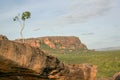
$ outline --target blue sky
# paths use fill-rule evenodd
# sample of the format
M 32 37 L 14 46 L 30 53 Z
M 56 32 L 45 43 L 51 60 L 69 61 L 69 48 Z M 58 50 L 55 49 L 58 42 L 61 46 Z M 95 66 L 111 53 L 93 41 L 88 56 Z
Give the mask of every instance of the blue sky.
M 20 38 L 20 34 L 19 33 L 21 28 L 17 22 L 13 22 L 13 17 L 25 11 L 30 11 L 31 13 L 31 17 L 30 19 L 26 21 L 26 26 L 23 32 L 25 38 L 47 36 L 76 36 L 80 38 L 81 42 L 82 42 L 87 45 L 88 48 L 91 49 L 95 49 L 109 47 L 115 47 L 120 46 L 120 0 L 74 0 L 7 0 L 7 2 L 4 0 L 0 0 L 0 34 L 6 35 L 9 39 L 13 40 L 17 38 Z

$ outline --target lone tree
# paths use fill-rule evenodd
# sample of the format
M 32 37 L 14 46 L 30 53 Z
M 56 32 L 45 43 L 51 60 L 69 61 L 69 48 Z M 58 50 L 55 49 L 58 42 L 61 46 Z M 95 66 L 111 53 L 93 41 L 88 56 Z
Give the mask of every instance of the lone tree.
M 13 19 L 13 21 L 18 21 L 21 27 L 20 34 L 23 42 L 24 44 L 23 31 L 25 27 L 25 21 L 30 18 L 31 14 L 29 11 L 26 11 L 22 13 L 22 15 L 15 16 Z

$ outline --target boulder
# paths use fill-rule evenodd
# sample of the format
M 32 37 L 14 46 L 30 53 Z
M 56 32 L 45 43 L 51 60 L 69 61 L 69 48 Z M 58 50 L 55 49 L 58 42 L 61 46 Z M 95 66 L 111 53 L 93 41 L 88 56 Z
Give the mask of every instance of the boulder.
M 95 80 L 96 73 L 97 71 L 97 67 L 93 65 L 86 64 L 70 65 L 66 64 L 62 62 L 58 59 L 55 57 L 45 53 L 41 50 L 39 48 L 30 46 L 29 44 L 25 44 L 12 41 L 6 40 L 0 40 L 0 56 L 1 56 L 13 62 L 17 65 L 21 66 L 22 68 L 20 69 L 25 69 L 32 70 L 33 72 L 29 74 L 35 73 L 39 75 L 39 79 L 38 80 L 40 79 L 41 80 L 45 78 L 47 78 L 44 80 L 48 79 L 63 80 Z M 25 79 L 24 80 L 30 80 L 26 78 L 26 79 L 23 77 L 21 77 Z M 5 63 L 7 62 L 5 61 L 4 61 Z M 44 78 L 42 77 L 43 75 L 44 77 Z M 36 77 L 38 77 L 37 75 Z M 24 71 L 23 72 L 24 74 Z
M 34 71 L 30 69 L 24 68 L 13 61 L 10 60 L 5 58 L 6 57 L 0 56 L 0 80 L 46 80 L 46 76 L 39 76 L 39 74 L 38 74 Z
M 118 72 L 114 74 L 113 79 L 114 80 L 120 80 L 120 72 Z

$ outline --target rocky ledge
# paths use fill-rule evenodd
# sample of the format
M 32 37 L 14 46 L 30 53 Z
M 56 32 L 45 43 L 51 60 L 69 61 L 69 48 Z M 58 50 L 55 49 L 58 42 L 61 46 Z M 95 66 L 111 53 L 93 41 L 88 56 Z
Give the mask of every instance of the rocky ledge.
M 41 50 L 39 48 L 33 47 L 28 44 L 19 43 L 17 42 L 11 41 L 5 38 L 0 39 L 0 79 L 5 80 L 14 80 L 12 79 L 21 80 L 95 80 L 97 69 L 98 68 L 94 65 L 84 64 L 74 64 L 72 65 L 66 64 L 62 62 L 58 59 L 55 57 L 45 53 Z M 0 37 L 4 37 L 2 36 L 0 36 Z
M 79 38 L 74 36 L 47 36 L 49 37 L 45 37 L 33 38 L 25 39 L 25 43 L 31 44 L 30 45 L 35 47 L 39 47 L 43 44 L 49 47 L 49 48 L 56 49 L 68 49 L 77 50 L 75 49 L 87 50 L 87 46 L 81 42 Z M 22 42 L 22 40 L 21 39 L 17 39 L 14 41 L 18 42 Z

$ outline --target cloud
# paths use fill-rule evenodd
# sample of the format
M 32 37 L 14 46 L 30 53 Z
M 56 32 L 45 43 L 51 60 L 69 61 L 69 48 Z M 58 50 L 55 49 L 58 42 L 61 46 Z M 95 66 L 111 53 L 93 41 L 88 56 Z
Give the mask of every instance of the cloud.
M 89 19 L 99 15 L 102 15 L 109 10 L 110 10 L 112 5 L 111 5 L 113 1 L 111 0 L 86 0 L 82 1 L 84 0 L 81 1 L 77 0 L 77 2 L 72 4 L 69 6 L 68 7 L 66 10 L 67 10 L 66 14 L 63 15 L 59 17 L 59 21 L 61 21 L 61 23 L 78 23 L 86 21 Z
M 18 7 L 21 7 L 23 9 L 29 9 L 36 12 L 36 11 L 40 11 L 40 14 L 43 10 L 44 14 L 44 16 L 47 12 L 49 16 L 45 15 L 48 17 L 52 17 L 54 19 L 50 19 L 50 23 L 46 21 L 44 22 L 47 22 L 49 24 L 71 24 L 83 22 L 86 22 L 87 20 L 99 15 L 103 15 L 106 12 L 111 9 L 111 5 L 113 1 L 114 0 L 77 0 L 73 1 L 65 0 L 67 1 L 62 0 L 62 3 L 61 1 L 59 2 L 54 0 L 50 1 L 44 1 L 40 0 L 40 1 L 37 0 L 33 1 L 31 0 L 28 2 L 29 4 L 26 3 L 27 5 L 24 4 L 23 7 L 19 5 Z M 58 4 L 59 3 L 61 4 Z
M 50 26 L 54 26 L 52 25 L 57 26 L 55 25 L 59 26 L 62 26 L 67 24 L 71 24 L 82 23 L 88 21 L 90 19 L 96 17 L 94 16 L 102 15 L 109 10 L 110 10 L 113 2 L 113 0 L 73 0 L 75 1 L 65 0 L 67 1 L 62 0 L 58 2 L 59 1 L 54 0 L 48 1 L 50 0 L 45 1 L 41 0 L 34 0 L 36 1 L 31 0 L 27 2 L 23 3 L 25 4 L 20 3 L 22 4 L 15 7 L 12 7 L 12 9 L 9 9 L 4 15 L 4 13 L 0 15 L 0 17 L 5 19 L 9 17 L 9 15 L 12 15 L 13 16 L 17 14 L 26 10 L 30 10 L 32 13 L 32 17 L 36 18 L 36 20 L 32 23 L 36 23 L 37 25 Z M 39 15 L 36 13 L 40 13 L 40 15 Z M 35 16 L 36 14 L 36 17 Z
M 58 8 L 56 7 L 58 9 L 54 9 L 54 11 L 50 13 L 54 14 L 52 15 L 58 15 L 54 17 L 49 20 L 46 20 L 41 23 L 41 24 L 46 25 L 55 25 L 59 26 L 62 25 L 71 24 L 82 23 L 88 21 L 88 20 L 97 16 L 101 16 L 107 14 L 107 12 L 114 6 L 112 5 L 114 1 L 112 0 L 82 0 L 68 1 L 68 0 L 64 2 L 64 5 L 60 4 L 57 5 L 59 6 L 63 6 Z M 66 6 L 65 4 L 66 2 Z

